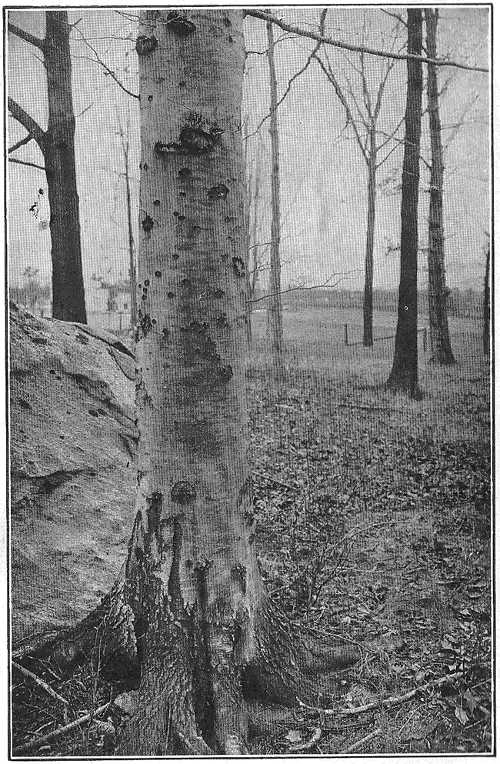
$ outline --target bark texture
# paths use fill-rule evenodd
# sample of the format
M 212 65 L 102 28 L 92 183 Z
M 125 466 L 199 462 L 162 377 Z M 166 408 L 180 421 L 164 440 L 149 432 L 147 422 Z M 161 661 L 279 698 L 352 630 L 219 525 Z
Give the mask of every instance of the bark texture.
M 283 361 L 282 357 L 283 349 L 283 340 L 281 290 L 280 235 L 281 228 L 280 217 L 280 195 L 279 142 L 277 108 L 277 83 L 274 56 L 274 47 L 273 26 L 271 22 L 266 23 L 268 43 L 268 56 L 270 87 L 270 120 L 271 158 L 271 231 L 269 288 L 270 295 L 267 312 L 268 320 L 268 331 L 274 367 L 277 374 L 281 376 Z
M 89 650 L 97 632 L 104 647 L 100 660 L 109 670 L 137 683 L 137 709 L 123 731 L 117 753 L 130 756 L 221 753 L 235 756 L 246 752 L 247 718 L 245 696 L 283 697 L 293 703 L 297 694 L 313 697 L 317 686 L 300 669 L 316 670 L 317 656 L 292 633 L 292 627 L 267 601 L 255 553 L 251 486 L 246 454 L 245 348 L 247 228 L 240 112 L 244 57 L 241 10 L 198 9 L 188 11 L 142 10 L 137 46 L 140 69 L 141 138 L 140 239 L 138 272 L 140 299 L 137 330 L 137 398 L 139 439 L 136 514 L 123 573 L 101 605 L 58 650 L 68 649 L 73 660 Z M 333 650 L 320 665 L 337 666 L 352 660 L 352 653 Z
M 437 74 L 437 68 L 429 64 L 427 72 L 427 90 L 431 151 L 431 165 L 428 243 L 428 278 L 429 316 L 431 351 L 430 361 L 444 365 L 450 365 L 455 363 L 450 340 L 447 312 L 447 299 L 448 291 L 446 287 L 443 214 L 443 178 L 444 172 Z M 438 9 L 425 8 L 427 54 L 431 58 L 436 58 L 436 41 L 438 18 Z
M 402 181 L 401 222 L 401 250 L 399 296 L 398 301 L 398 317 L 393 364 L 388 383 L 389 388 L 406 392 L 413 397 L 421 397 L 418 385 L 417 312 L 417 272 L 418 226 L 419 170 L 422 98 L 422 65 L 419 60 L 407 60 L 408 83 L 405 116 L 405 138 Z M 420 54 L 422 46 L 422 11 L 418 8 L 408 8 L 408 53 Z
M 79 205 L 76 177 L 74 139 L 75 123 L 72 99 L 71 64 L 68 17 L 66 11 L 46 11 L 46 34 L 44 44 L 44 58 L 47 75 L 48 101 L 48 125 L 42 149 L 44 155 L 50 207 L 50 226 L 52 245 L 52 316 L 62 320 L 86 323 L 86 315 L 80 234 Z

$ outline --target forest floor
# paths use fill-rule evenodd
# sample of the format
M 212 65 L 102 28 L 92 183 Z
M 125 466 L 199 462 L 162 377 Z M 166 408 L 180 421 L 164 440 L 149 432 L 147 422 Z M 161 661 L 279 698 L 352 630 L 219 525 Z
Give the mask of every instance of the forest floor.
M 491 580 L 489 370 L 481 351 L 481 327 L 470 320 L 450 322 L 457 365 L 445 369 L 429 364 L 424 353 L 420 360 L 421 401 L 410 401 L 383 388 L 391 365 L 392 342 L 375 343 L 374 349 L 344 346 L 324 315 L 312 312 L 285 316 L 286 374 L 279 392 L 272 386 L 273 370 L 263 346 L 264 321 L 257 317 L 255 346 L 247 373 L 250 411 L 250 440 L 261 565 L 270 595 L 301 629 L 327 642 L 341 638 L 360 647 L 362 658 L 357 665 L 339 675 L 338 688 L 324 708 L 274 709 L 253 709 L 260 721 L 251 745 L 253 754 L 286 754 L 304 743 L 309 753 L 338 754 L 352 749 L 358 754 L 473 753 L 492 751 L 491 688 Z M 49 660 L 28 666 L 69 702 L 67 709 L 14 670 L 13 707 L 13 746 L 63 725 L 65 712 L 70 721 L 109 700 L 113 688 L 83 667 L 67 679 Z M 108 753 L 109 721 L 99 721 L 77 727 L 70 733 L 37 749 L 35 756 L 98 756 Z M 381 704 L 390 696 L 398 702 Z

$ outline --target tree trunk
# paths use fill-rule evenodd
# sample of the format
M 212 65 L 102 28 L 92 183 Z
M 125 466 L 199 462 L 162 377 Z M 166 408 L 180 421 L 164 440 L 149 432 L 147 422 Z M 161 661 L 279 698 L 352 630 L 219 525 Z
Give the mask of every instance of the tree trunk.
M 261 178 L 260 174 L 261 168 L 260 157 L 257 155 L 255 163 L 255 173 L 253 191 L 251 187 L 251 179 L 248 187 L 250 192 L 249 207 L 249 255 L 248 259 L 249 265 L 249 300 L 254 299 L 255 295 L 258 278 L 258 267 L 259 263 L 257 242 L 259 215 L 258 202 L 259 204 Z M 247 302 L 248 314 L 248 319 L 247 330 L 249 345 L 250 347 L 252 343 L 252 329 L 251 320 L 253 309 L 251 301 Z M 252 264 L 252 268 L 250 271 L 250 264 Z
M 41 147 L 44 155 L 50 207 L 50 226 L 52 245 L 52 316 L 62 320 L 86 323 L 86 316 L 80 236 L 79 205 L 76 178 L 74 140 L 75 126 L 72 99 L 71 66 L 68 17 L 66 11 L 46 11 L 46 35 L 44 43 L 44 58 L 47 75 L 48 101 L 48 127 Z
M 417 272 L 418 226 L 419 167 L 422 97 L 422 63 L 415 60 L 407 60 L 408 84 L 405 117 L 405 136 L 402 181 L 401 222 L 401 248 L 398 317 L 393 365 L 388 382 L 389 389 L 406 391 L 410 396 L 417 398 L 421 396 L 418 386 L 417 313 Z M 420 55 L 422 46 L 422 11 L 417 8 L 408 8 L 408 52 Z
M 429 323 L 430 327 L 431 355 L 430 361 L 445 365 L 455 364 L 450 341 L 447 312 L 447 294 L 444 259 L 443 200 L 443 154 L 439 108 L 439 98 L 436 66 L 428 65 L 427 84 L 431 152 L 431 175 L 430 182 L 428 272 Z M 436 58 L 436 37 L 438 17 L 438 9 L 425 8 L 427 55 L 431 58 Z
M 90 615 L 68 642 L 71 658 L 96 640 L 96 628 L 105 629 L 105 652 L 115 673 L 140 674 L 136 712 L 124 729 L 117 753 L 129 756 L 220 753 L 237 755 L 246 752 L 247 723 L 244 696 L 269 697 L 293 704 L 297 695 L 313 697 L 319 686 L 301 674 L 300 666 L 314 670 L 316 657 L 267 599 L 255 555 L 251 486 L 246 453 L 245 360 L 245 318 L 247 233 L 245 223 L 245 190 L 240 121 L 243 63 L 242 11 L 198 9 L 187 12 L 142 10 L 137 46 L 140 66 L 141 156 L 139 278 L 142 295 L 137 328 L 137 396 L 139 435 L 136 517 L 121 578 L 97 612 Z M 353 653 L 333 651 L 328 662 L 335 666 L 352 660 Z
M 271 225 L 270 266 L 269 291 L 270 295 L 267 312 L 268 320 L 268 330 L 273 362 L 277 376 L 281 377 L 283 368 L 283 340 L 281 290 L 280 237 L 280 188 L 279 165 L 279 140 L 277 114 L 277 84 L 274 57 L 274 43 L 272 23 L 267 22 L 268 56 L 270 83 L 270 127 L 269 131 L 271 140 L 271 210 L 272 216 Z
M 489 242 L 486 252 L 486 259 L 484 283 L 483 312 L 483 351 L 485 355 L 489 355 L 490 351 L 490 245 Z
M 128 232 L 129 256 L 129 267 L 130 289 L 131 312 L 130 319 L 131 330 L 135 331 L 137 320 L 137 281 L 134 240 L 133 234 L 131 202 L 129 163 L 129 157 L 128 134 L 127 137 L 127 142 L 124 148 L 125 174 L 126 196 Z
M 376 205 L 376 156 L 375 133 L 373 128 L 370 132 L 370 143 L 368 171 L 368 203 L 365 264 L 364 300 L 363 305 L 363 345 L 367 347 L 373 346 L 373 262 L 374 236 Z

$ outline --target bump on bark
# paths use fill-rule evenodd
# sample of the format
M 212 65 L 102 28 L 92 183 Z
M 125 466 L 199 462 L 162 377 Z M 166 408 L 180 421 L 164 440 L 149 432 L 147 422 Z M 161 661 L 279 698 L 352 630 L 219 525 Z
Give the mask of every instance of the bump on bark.
M 176 34 L 181 37 L 191 35 L 196 29 L 195 24 L 187 18 L 187 16 L 176 11 L 170 11 L 167 16 L 167 27 L 171 29 Z
M 178 481 L 172 486 L 171 493 L 171 498 L 173 502 L 181 505 L 182 506 L 192 503 L 196 498 L 197 494 L 194 485 L 186 481 Z
M 147 236 L 149 236 L 154 225 L 154 221 L 153 220 L 149 215 L 150 214 L 146 214 L 145 218 L 143 219 L 141 224 L 142 224 L 143 229 Z
M 245 274 L 245 265 L 243 261 L 240 257 L 236 256 L 232 258 L 233 269 L 237 277 L 243 277 Z
M 210 188 L 207 193 L 209 199 L 213 200 L 218 199 L 225 199 L 229 192 L 228 188 L 225 184 L 221 183 Z
M 138 35 L 136 42 L 136 51 L 139 56 L 151 54 L 157 47 L 158 45 L 158 39 L 153 35 L 149 36 L 143 35 Z

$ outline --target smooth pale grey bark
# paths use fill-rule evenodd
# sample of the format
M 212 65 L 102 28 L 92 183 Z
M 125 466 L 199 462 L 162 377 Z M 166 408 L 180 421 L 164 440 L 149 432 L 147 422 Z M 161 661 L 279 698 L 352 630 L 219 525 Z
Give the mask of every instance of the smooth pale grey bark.
M 443 178 L 444 172 L 440 114 L 439 109 L 439 98 L 436 67 L 429 64 L 427 75 L 427 89 L 431 153 L 431 166 L 428 234 L 428 289 L 431 354 L 430 361 L 443 365 L 450 365 L 455 363 L 450 340 L 447 311 L 447 301 L 448 291 L 446 287 L 443 212 Z M 427 55 L 432 58 L 436 58 L 436 40 L 438 17 L 438 9 L 425 8 Z
M 270 256 L 269 298 L 267 311 L 268 321 L 268 333 L 274 368 L 278 376 L 281 376 L 283 367 L 283 340 L 282 317 L 281 288 L 280 237 L 281 233 L 280 214 L 279 140 L 277 110 L 277 83 L 274 56 L 274 47 L 273 26 L 271 22 L 266 23 L 268 43 L 268 54 L 270 89 L 270 127 L 269 131 L 271 140 L 271 233 Z

